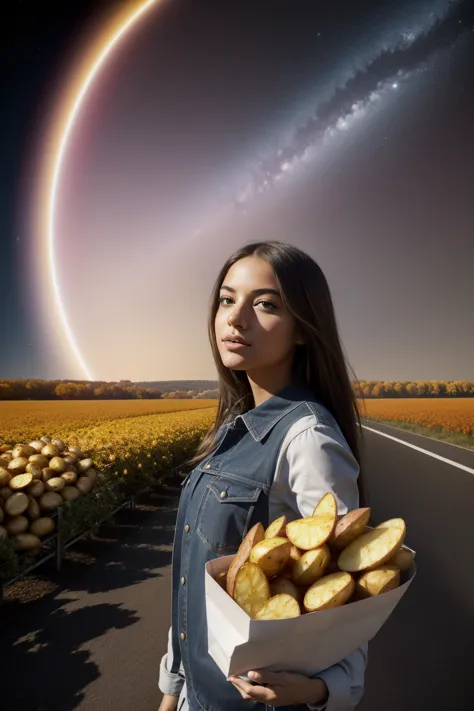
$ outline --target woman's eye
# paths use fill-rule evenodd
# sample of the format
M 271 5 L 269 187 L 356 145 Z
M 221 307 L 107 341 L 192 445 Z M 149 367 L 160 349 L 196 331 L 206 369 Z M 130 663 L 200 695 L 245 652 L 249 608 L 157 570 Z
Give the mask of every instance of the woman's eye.
M 219 298 L 219 304 L 223 304 L 223 302 L 227 300 L 231 301 L 231 298 L 229 297 L 223 296 Z
M 276 307 L 272 302 L 266 301 L 261 301 L 257 303 L 264 304 L 266 305 L 265 308 L 269 307 L 270 311 L 272 309 L 276 309 Z

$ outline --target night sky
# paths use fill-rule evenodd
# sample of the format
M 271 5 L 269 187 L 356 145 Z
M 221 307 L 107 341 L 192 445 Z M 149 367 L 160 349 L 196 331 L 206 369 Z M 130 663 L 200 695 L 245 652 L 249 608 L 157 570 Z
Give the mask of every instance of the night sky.
M 345 351 L 358 379 L 411 380 L 474 380 L 474 7 L 466 0 L 426 0 L 316 3 L 312 0 L 198 0 L 157 0 L 115 45 L 86 93 L 69 134 L 54 201 L 54 252 L 50 255 L 45 215 L 48 175 L 45 167 L 56 157 L 49 140 L 63 134 L 57 112 L 66 107 L 65 91 L 79 92 L 78 67 L 94 46 L 105 47 L 116 12 L 131 11 L 141 3 L 76 1 L 69 6 L 12 1 L 14 20 L 1 44 L 6 90 L 2 91 L 2 159 L 0 165 L 1 313 L 0 378 L 74 378 L 150 380 L 216 378 L 205 328 L 210 292 L 220 266 L 230 253 L 250 239 L 282 239 L 303 248 L 320 264 L 329 282 Z

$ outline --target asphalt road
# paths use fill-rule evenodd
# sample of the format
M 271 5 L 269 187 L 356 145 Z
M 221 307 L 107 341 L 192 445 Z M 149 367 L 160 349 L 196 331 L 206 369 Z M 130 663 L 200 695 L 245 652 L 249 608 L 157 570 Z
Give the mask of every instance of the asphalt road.
M 157 679 L 159 661 L 165 649 L 170 616 L 170 564 L 177 498 L 150 497 L 136 512 L 121 511 L 116 525 L 103 528 L 97 540 L 78 544 L 60 574 L 40 573 L 35 580 L 52 585 L 52 590 L 35 601 L 16 602 L 22 588 L 12 589 L 0 614 L 0 709 L 9 711 L 153 711 L 160 701 Z M 417 551 L 418 574 L 405 597 L 370 646 L 365 695 L 357 711 L 472 711 L 474 707 L 474 540 L 472 518 L 474 511 L 474 475 L 380 435 L 365 430 L 367 459 L 366 476 L 369 485 L 375 523 L 394 516 L 403 516 L 407 523 L 407 543 Z M 373 427 L 474 470 L 474 453 L 388 427 Z

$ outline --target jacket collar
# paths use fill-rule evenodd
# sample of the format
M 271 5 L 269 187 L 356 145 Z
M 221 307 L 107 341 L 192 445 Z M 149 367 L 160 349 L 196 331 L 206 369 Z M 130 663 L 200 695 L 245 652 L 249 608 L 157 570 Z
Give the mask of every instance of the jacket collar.
M 245 425 L 256 441 L 262 440 L 279 421 L 287 414 L 304 402 L 316 400 L 315 394 L 303 383 L 299 382 L 294 382 L 269 398 L 258 406 L 235 418 L 235 423 L 239 420 L 243 421 Z

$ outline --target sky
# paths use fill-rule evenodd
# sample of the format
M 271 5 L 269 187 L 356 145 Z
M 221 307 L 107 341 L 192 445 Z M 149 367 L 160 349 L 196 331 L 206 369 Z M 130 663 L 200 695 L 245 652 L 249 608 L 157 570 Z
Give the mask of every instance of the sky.
M 116 42 L 89 85 L 71 123 L 51 201 L 51 174 L 68 113 L 92 65 L 116 31 L 143 2 L 74 2 L 70 6 L 12 1 L 13 20 L 2 48 L 6 100 L 0 116 L 3 148 L 0 175 L 1 300 L 2 346 L 0 350 L 0 378 L 130 380 L 216 379 L 207 333 L 209 297 L 219 269 L 228 256 L 248 240 L 279 239 L 300 246 L 320 264 L 329 283 L 343 345 L 352 369 L 360 380 L 473 380 L 474 136 L 474 10 L 466 0 L 378 0 L 324 4 L 306 0 L 199 0 L 156 0 Z

